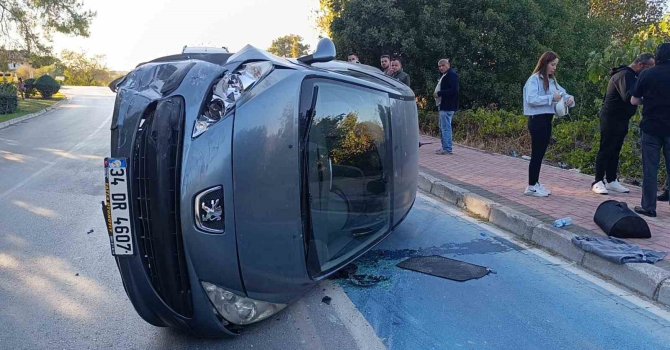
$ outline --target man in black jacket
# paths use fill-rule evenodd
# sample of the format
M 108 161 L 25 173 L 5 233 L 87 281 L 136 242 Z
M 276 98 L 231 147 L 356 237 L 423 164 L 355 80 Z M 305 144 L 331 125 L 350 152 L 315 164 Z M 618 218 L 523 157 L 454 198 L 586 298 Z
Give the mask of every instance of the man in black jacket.
M 457 73 L 451 67 L 450 60 L 445 58 L 438 61 L 438 69 L 442 75 L 435 89 L 434 96 L 439 109 L 439 113 L 441 137 L 442 148 L 435 151 L 436 154 L 453 154 L 452 143 L 452 120 L 455 113 L 458 109 L 459 87 L 459 78 Z
M 647 70 L 640 74 L 631 98 L 631 104 L 636 105 L 643 104 L 642 119 L 640 126 L 643 169 L 642 197 L 641 206 L 633 208 L 637 213 L 652 217 L 656 217 L 656 206 L 658 182 L 658 174 L 661 150 L 664 155 L 666 163 L 670 163 L 670 42 L 659 45 L 656 54 L 656 66 Z M 666 174 L 670 174 L 669 167 L 666 167 Z
M 390 76 L 398 80 L 404 84 L 410 87 L 410 76 L 402 70 L 402 63 L 399 57 L 395 57 L 391 59 L 390 68 Z
M 622 66 L 612 69 L 603 106 L 600 113 L 600 127 L 601 135 L 600 148 L 596 159 L 595 172 L 595 180 L 592 184 L 592 192 L 599 194 L 606 194 L 610 191 L 622 193 L 628 193 L 629 189 L 620 184 L 617 178 L 617 171 L 620 153 L 628 128 L 630 118 L 636 113 L 637 107 L 630 103 L 631 96 L 637 80 L 637 76 L 644 70 L 654 66 L 655 61 L 653 54 L 645 53 L 638 56 L 633 63 L 627 66 Z

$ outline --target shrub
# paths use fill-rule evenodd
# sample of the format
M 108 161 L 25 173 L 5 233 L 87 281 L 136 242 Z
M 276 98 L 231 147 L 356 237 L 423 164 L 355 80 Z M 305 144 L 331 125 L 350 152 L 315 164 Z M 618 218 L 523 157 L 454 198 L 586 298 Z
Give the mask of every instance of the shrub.
M 35 88 L 35 79 L 31 78 L 24 81 L 25 91 L 24 93 L 26 98 L 30 98 L 34 96 L 37 92 Z
M 530 149 L 530 136 L 527 130 L 527 119 L 518 114 L 502 110 L 480 108 L 475 110 L 466 110 L 457 112 L 454 118 L 453 123 L 454 138 L 458 141 L 472 146 L 477 148 L 489 150 L 504 154 L 515 156 L 523 154 L 526 149 Z
M 4 114 L 13 113 L 17 110 L 18 106 L 17 88 L 14 84 L 6 83 L 0 83 L 0 114 Z
M 52 95 L 58 92 L 60 88 L 60 86 L 57 81 L 48 75 L 43 75 L 36 80 L 34 84 L 36 89 L 38 90 L 44 99 L 51 99 Z
M 513 156 L 531 155 L 530 135 L 527 130 L 527 117 L 514 113 L 502 110 L 480 108 L 473 110 L 465 110 L 457 112 L 452 123 L 455 141 L 476 148 Z M 555 119 L 552 135 L 552 139 L 545 158 L 546 161 L 565 168 L 576 168 L 585 173 L 592 175 L 595 171 L 595 162 L 600 142 L 599 117 Z M 619 173 L 621 179 L 637 185 L 642 180 L 642 161 L 639 141 L 640 137 L 639 125 L 640 115 L 638 114 L 632 118 L 629 131 L 621 151 Z M 439 137 L 438 113 L 434 111 L 419 111 L 420 132 Z M 659 180 L 661 184 L 665 181 L 666 175 L 664 162 L 662 158 Z

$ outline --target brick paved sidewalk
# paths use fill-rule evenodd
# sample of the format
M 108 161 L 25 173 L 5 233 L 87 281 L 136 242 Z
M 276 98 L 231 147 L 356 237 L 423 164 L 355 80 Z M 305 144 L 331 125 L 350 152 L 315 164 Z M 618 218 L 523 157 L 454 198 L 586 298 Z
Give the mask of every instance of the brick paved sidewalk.
M 594 223 L 593 218 L 596 209 L 601 202 L 612 199 L 626 202 L 631 209 L 640 204 L 641 192 L 639 187 L 627 185 L 632 191 L 627 194 L 598 195 L 591 192 L 590 187 L 593 180 L 592 176 L 543 164 L 540 176 L 540 182 L 553 191 L 551 196 L 544 198 L 527 196 L 523 194 L 527 183 L 528 161 L 518 158 L 484 152 L 459 145 L 455 146 L 453 155 L 437 155 L 433 152 L 440 147 L 440 139 L 422 135 L 421 142 L 434 142 L 420 147 L 419 163 L 422 171 L 511 208 L 535 217 L 546 223 L 551 223 L 555 219 L 570 216 L 573 220 L 573 226 L 566 228 L 574 233 L 605 236 L 602 230 Z M 651 239 L 628 239 L 629 242 L 653 250 L 670 252 L 670 205 L 666 203 L 658 203 L 656 218 L 643 217 L 649 225 L 652 235 Z M 658 264 L 667 269 L 670 265 L 667 260 Z

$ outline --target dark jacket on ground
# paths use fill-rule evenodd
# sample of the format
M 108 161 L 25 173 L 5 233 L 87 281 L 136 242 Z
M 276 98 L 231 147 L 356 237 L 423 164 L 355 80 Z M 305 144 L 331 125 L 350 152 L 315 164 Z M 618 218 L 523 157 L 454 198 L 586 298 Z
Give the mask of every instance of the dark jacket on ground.
M 617 122 L 618 121 L 628 123 L 629 119 L 636 113 L 637 107 L 630 103 L 631 98 L 637 79 L 637 75 L 633 69 L 627 66 L 621 66 L 612 69 L 610 73 L 611 77 L 609 81 L 601 113 L 601 117 L 607 121 Z
M 401 70 L 390 76 L 400 81 L 404 84 L 408 86 L 410 86 L 410 78 L 408 74 Z
M 445 74 L 440 83 L 440 91 L 438 92 L 438 96 L 441 97 L 441 102 L 438 110 L 445 111 L 458 111 L 459 87 L 459 77 L 454 68 L 450 68 Z

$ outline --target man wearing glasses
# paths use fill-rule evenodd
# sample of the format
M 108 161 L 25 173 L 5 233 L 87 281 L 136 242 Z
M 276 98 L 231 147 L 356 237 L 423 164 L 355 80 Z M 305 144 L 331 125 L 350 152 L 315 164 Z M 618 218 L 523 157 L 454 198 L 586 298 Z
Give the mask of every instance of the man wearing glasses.
M 439 112 L 442 148 L 434 152 L 441 155 L 453 153 L 452 136 L 452 120 L 455 113 L 458 109 L 459 87 L 459 78 L 457 73 L 451 67 L 450 60 L 446 58 L 438 60 L 438 71 L 442 74 L 436 87 L 434 93 Z

